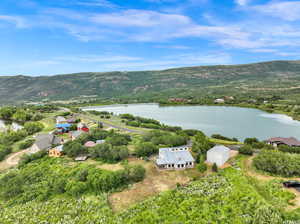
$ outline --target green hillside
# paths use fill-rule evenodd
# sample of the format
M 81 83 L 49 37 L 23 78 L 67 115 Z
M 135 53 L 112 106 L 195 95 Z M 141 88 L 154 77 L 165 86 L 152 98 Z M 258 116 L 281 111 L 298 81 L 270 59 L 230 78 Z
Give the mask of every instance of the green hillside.
M 43 99 L 58 100 L 85 98 L 93 97 L 100 98 L 109 98 L 148 99 L 152 100 L 170 97 L 181 97 L 194 96 L 198 94 L 214 96 L 225 95 L 237 95 L 269 93 L 294 96 L 300 93 L 300 75 L 300 61 L 274 61 L 272 62 L 267 62 L 243 65 L 217 66 L 205 66 L 181 68 L 158 71 L 115 72 L 107 72 L 99 73 L 95 72 L 79 73 L 62 75 L 37 77 L 21 76 L 4 76 L 0 77 L 0 103 L 20 102 L 26 100 L 39 100 Z

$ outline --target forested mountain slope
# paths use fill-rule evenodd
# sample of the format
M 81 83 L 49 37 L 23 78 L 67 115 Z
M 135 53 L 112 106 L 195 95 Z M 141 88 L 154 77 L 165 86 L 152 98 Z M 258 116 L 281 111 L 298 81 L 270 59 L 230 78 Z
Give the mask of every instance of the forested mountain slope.
M 114 72 L 107 72 L 99 73 L 95 72 L 79 73 L 62 75 L 34 77 L 26 76 L 0 76 L 0 103 L 4 103 L 19 102 L 25 100 L 40 100 L 46 98 L 56 100 L 62 100 L 81 97 L 118 98 L 122 97 L 135 98 L 152 98 L 193 95 L 198 94 L 230 94 L 234 95 L 242 93 L 249 94 L 252 90 L 256 93 L 263 91 L 296 91 L 300 85 L 300 61 L 273 61 L 260 63 L 241 65 L 215 66 L 206 66 L 179 68 L 159 71 Z

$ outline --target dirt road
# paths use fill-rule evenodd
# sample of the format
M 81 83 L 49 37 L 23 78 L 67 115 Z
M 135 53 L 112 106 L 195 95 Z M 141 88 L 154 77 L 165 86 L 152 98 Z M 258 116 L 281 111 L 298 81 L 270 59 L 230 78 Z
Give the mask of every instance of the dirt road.
M 11 168 L 12 167 L 18 165 L 18 163 L 20 159 L 22 156 L 23 155 L 28 152 L 28 149 L 24 150 L 23 150 L 12 154 L 7 157 L 4 161 L 0 162 L 0 171 Z

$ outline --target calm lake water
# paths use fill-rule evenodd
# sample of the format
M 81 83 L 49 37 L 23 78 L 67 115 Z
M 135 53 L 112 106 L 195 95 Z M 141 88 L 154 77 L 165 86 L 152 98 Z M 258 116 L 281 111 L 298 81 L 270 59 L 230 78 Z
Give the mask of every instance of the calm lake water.
M 113 105 L 107 106 L 87 107 L 82 110 L 92 110 L 113 112 L 117 114 L 129 113 L 138 116 L 156 119 L 167 125 L 180 126 L 185 129 L 197 129 L 202 131 L 209 136 L 213 134 L 219 134 L 230 137 L 237 137 L 240 141 L 248 137 L 256 137 L 261 140 L 276 136 L 285 137 L 295 137 L 300 139 L 300 122 L 294 120 L 289 116 L 278 114 L 271 114 L 255 109 L 219 106 L 165 106 L 161 107 L 156 104 L 131 104 L 129 105 Z

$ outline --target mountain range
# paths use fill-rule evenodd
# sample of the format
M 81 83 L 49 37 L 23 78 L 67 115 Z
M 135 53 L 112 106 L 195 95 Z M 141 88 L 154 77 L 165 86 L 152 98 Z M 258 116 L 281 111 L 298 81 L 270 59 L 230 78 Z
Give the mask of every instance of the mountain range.
M 300 61 L 272 61 L 250 64 L 236 65 L 201 66 L 170 69 L 157 71 L 105 72 L 89 72 L 59 75 L 49 76 L 37 76 L 37 77 L 18 75 L 19 76 L 0 76 L 0 103 L 4 104 L 9 103 L 19 103 L 25 101 L 39 101 L 44 99 L 57 100 L 64 100 L 88 98 L 115 99 L 121 98 L 136 99 L 147 99 L 154 100 L 171 97 L 208 96 L 217 97 L 223 95 L 248 95 L 277 94 L 295 96 L 300 92 Z

